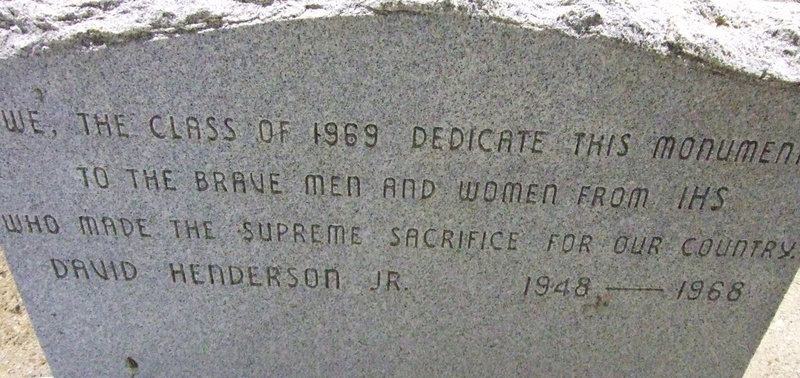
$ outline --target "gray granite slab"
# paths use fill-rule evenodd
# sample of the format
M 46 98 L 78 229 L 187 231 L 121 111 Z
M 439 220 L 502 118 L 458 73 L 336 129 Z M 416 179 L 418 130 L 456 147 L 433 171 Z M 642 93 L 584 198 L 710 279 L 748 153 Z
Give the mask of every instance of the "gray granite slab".
M 656 54 L 602 38 L 579 39 L 446 12 L 425 15 L 394 11 L 378 16 L 275 23 L 149 42 L 134 41 L 97 51 L 64 50 L 1 62 L 0 177 L 0 241 L 55 376 L 410 375 L 741 375 L 798 267 L 798 166 L 800 150 L 798 85 L 767 81 L 711 65 Z

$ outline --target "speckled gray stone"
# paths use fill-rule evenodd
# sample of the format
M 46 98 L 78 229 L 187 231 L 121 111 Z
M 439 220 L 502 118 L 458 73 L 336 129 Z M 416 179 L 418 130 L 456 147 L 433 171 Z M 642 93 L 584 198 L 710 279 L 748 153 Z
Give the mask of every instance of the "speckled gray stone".
M 276 23 L 149 42 L 132 42 L 98 51 L 62 51 L 3 62 L 0 131 L 0 242 L 55 376 L 478 375 L 741 375 L 798 267 L 799 95 L 797 84 L 760 80 L 737 72 L 649 52 L 601 38 L 577 39 L 553 32 L 539 32 L 446 11 L 427 15 L 396 12 L 376 16 Z M 414 198 L 402 198 L 402 179 L 416 179 Z M 462 199 L 461 188 L 479 181 L 476 200 Z M 273 230 L 272 241 L 259 240 L 258 223 Z M 326 189 L 312 189 L 314 175 L 321 175 Z M 329 237 L 329 225 L 343 225 L 344 233 Z M 93 230 L 80 216 L 94 216 L 100 224 Z M 674 150 L 656 149 L 673 136 Z M 249 174 L 264 180 L 259 193 Z M 387 177 L 401 186 L 392 195 Z M 587 149 L 603 135 L 602 148 Z M 726 161 L 717 159 L 733 144 Z M 115 228 L 102 227 L 104 215 Z M 325 133 L 336 125 L 336 139 Z

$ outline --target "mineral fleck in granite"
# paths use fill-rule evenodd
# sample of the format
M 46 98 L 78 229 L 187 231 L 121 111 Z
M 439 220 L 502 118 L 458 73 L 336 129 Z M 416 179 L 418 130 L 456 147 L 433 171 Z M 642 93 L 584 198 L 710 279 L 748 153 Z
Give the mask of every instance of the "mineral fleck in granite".
M 491 12 L 519 5 L 509 2 L 487 6 L 477 3 L 363 3 L 369 15 L 283 20 L 232 28 L 211 13 L 203 19 L 209 30 L 130 34 L 82 35 L 51 40 L 45 32 L 0 63 L 5 90 L 0 96 L 0 242 L 54 376 L 295 375 L 690 375 L 741 376 L 798 268 L 797 170 L 800 165 L 800 87 L 791 82 L 796 64 L 762 73 L 736 68 L 737 61 L 633 46 L 622 38 L 577 38 L 554 27 L 540 30 Z M 601 24 L 591 17 L 572 30 L 582 35 Z M 274 3 L 260 9 L 285 12 L 290 3 Z M 128 4 L 94 6 L 99 14 Z M 305 3 L 307 12 L 327 10 Z

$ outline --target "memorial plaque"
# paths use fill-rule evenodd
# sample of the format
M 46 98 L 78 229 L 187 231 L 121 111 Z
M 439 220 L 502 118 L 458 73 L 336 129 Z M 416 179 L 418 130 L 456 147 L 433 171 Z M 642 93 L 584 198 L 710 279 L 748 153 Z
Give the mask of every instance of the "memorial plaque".
M 598 38 L 579 39 L 446 12 L 429 16 L 400 13 L 368 17 L 284 22 L 148 42 L 132 42 L 91 52 L 64 49 L 1 63 L 0 126 L 0 241 L 55 376 L 309 375 L 688 375 L 729 376 L 743 373 L 800 263 L 797 204 L 800 184 L 800 89 Z

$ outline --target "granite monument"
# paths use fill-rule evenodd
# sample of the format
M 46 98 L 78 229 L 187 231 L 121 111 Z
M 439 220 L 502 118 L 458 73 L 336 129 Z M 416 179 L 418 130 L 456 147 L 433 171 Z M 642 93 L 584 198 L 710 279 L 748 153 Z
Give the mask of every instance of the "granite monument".
M 665 56 L 603 38 L 579 39 L 445 10 L 431 14 L 388 12 L 367 17 L 293 21 L 188 35 L 161 41 L 133 41 L 92 52 L 67 48 L 0 62 L 4 90 L 0 96 L 0 241 L 55 376 L 307 375 L 686 375 L 737 376 L 744 371 L 800 263 L 797 209 L 800 161 L 800 88 L 673 55 Z

